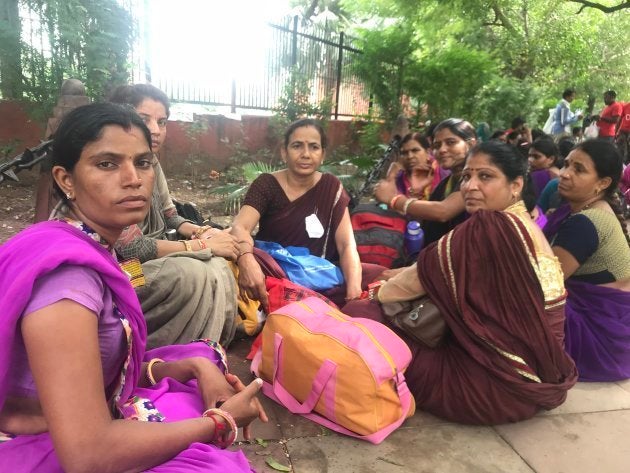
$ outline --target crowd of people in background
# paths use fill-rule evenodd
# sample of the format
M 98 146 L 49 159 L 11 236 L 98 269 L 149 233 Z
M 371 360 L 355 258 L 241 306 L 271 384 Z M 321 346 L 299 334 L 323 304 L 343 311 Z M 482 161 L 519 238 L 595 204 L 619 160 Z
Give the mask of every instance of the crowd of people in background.
M 224 349 L 234 338 L 241 301 L 254 300 L 263 312 L 269 309 L 267 278 L 289 277 L 256 243 L 261 239 L 287 246 L 301 246 L 338 267 L 344 282 L 319 294 L 348 315 L 366 317 L 387 324 L 388 303 L 411 302 L 427 295 L 439 310 L 444 328 L 437 346 L 424 345 L 393 325 L 414 356 L 405 376 L 419 408 L 453 421 L 485 425 L 522 420 L 561 404 L 576 381 L 612 381 L 630 378 L 630 239 L 624 218 L 624 200 L 630 201 L 630 103 L 619 103 L 614 90 L 604 92 L 605 107 L 596 115 L 571 110 L 576 90 L 566 89 L 544 129 L 531 129 L 523 118 L 515 116 L 510 128 L 493 131 L 486 122 L 476 127 L 463 118 L 448 118 L 402 138 L 399 163 L 375 186 L 374 197 L 387 209 L 422 224 L 426 245 L 405 268 L 390 269 L 360 261 L 350 216 L 351 199 L 338 178 L 319 169 L 326 157 L 327 140 L 324 128 L 314 119 L 302 119 L 288 126 L 280 151 L 286 168 L 255 179 L 231 228 L 220 230 L 178 217 L 158 158 L 165 139 L 169 105 L 167 95 L 147 84 L 116 89 L 111 103 L 82 106 L 66 116 L 55 136 L 52 174 L 59 200 L 51 221 L 34 225 L 0 247 L 0 292 L 15 295 L 0 302 L 4 319 L 0 341 L 0 470 L 14 471 L 16 465 L 45 465 L 49 472 L 63 468 L 90 471 L 106 462 L 111 469 L 165 471 L 251 471 L 243 453 L 222 450 L 233 443 L 241 426 L 248 439 L 250 422 L 268 419 L 256 397 L 260 379 L 247 386 L 227 371 Z M 134 444 L 133 456 L 121 438 Z M 11 276 L 25 266 L 22 279 Z

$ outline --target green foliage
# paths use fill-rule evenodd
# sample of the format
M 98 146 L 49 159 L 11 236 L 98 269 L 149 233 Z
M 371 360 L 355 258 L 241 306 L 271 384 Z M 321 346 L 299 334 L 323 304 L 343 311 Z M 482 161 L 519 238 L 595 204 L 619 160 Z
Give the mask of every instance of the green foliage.
M 447 49 L 437 51 L 432 55 L 414 64 L 405 81 L 406 89 L 409 93 L 414 92 L 414 97 L 427 105 L 428 109 L 428 118 L 434 119 L 442 119 L 454 116 L 461 116 L 471 119 L 476 118 L 477 102 L 475 95 L 480 87 L 498 76 L 498 67 L 495 61 L 487 52 L 474 50 L 460 45 L 453 45 Z
M 39 104 L 39 114 L 47 116 L 54 105 L 64 78 L 75 78 L 84 82 L 89 96 L 97 100 L 102 99 L 116 86 L 125 83 L 130 75 L 127 60 L 133 38 L 133 22 L 129 13 L 115 0 L 21 0 L 22 8 L 41 20 L 41 29 L 33 31 L 28 38 L 23 31 L 19 41 L 20 47 L 11 51 L 0 50 L 0 63 L 8 61 L 18 62 L 20 66 L 14 69 L 10 75 L 2 74 L 2 85 L 7 81 L 19 80 L 22 86 L 17 95 L 7 96 L 7 90 L 2 86 L 4 98 L 27 98 Z M 43 51 L 39 44 L 47 44 L 50 51 Z
M 315 106 L 311 101 L 311 82 L 305 74 L 300 73 L 298 69 L 291 69 L 290 77 L 283 89 L 283 93 L 274 109 L 274 114 L 271 118 L 269 126 L 269 138 L 272 143 L 280 143 L 287 127 L 294 121 L 301 118 L 310 117 L 319 120 L 322 124 L 325 127 L 332 113 L 333 102 L 332 94 Z
M 208 129 L 208 125 L 206 121 L 197 119 L 185 127 L 185 134 L 191 144 L 191 149 L 184 161 L 187 168 L 189 168 L 190 176 L 190 181 L 193 188 L 196 186 L 199 169 L 203 162 L 207 161 L 207 156 L 200 151 L 201 147 L 199 141 L 201 136 L 206 133 Z
M 521 80 L 511 77 L 503 77 L 495 76 L 479 89 L 475 97 L 475 110 L 469 116 L 472 121 L 483 121 L 487 116 L 489 125 L 494 129 L 505 129 L 510 127 L 512 119 L 518 116 L 522 117 L 530 126 L 542 128 L 548 116 L 547 111 L 542 116 L 540 112 L 544 107 L 541 99 L 542 95 L 540 90 L 528 80 Z M 550 107 L 555 107 L 558 100 L 553 99 Z
M 630 28 L 630 15 L 623 11 L 607 14 L 595 9 L 585 9 L 578 14 L 579 7 L 574 3 L 561 0 L 425 0 L 343 0 L 342 5 L 362 27 L 356 30 L 363 43 L 362 71 L 380 107 L 393 116 L 398 89 L 431 118 L 458 116 L 474 121 L 481 120 L 491 123 L 493 127 L 504 127 L 518 114 L 533 124 L 542 125 L 548 115 L 546 101 L 557 103 L 563 90 L 568 87 L 577 88 L 578 97 L 573 108 L 594 106 L 596 112 L 602 105 L 602 92 L 611 88 L 616 90 L 619 97 L 630 97 L 630 60 L 625 39 Z M 397 70 L 402 80 L 396 82 Z
M 238 174 L 233 173 L 227 176 L 228 183 L 212 188 L 211 193 L 224 196 L 225 210 L 226 215 L 235 215 L 240 209 L 242 202 L 251 183 L 261 174 L 275 172 L 278 168 L 276 166 L 262 162 L 247 162 L 238 167 Z

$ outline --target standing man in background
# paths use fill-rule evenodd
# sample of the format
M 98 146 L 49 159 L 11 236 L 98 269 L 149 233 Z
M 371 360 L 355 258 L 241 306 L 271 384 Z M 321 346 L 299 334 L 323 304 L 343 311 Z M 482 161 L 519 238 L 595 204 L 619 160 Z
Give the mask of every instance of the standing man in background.
M 622 105 L 618 102 L 616 102 L 616 91 L 610 90 L 604 93 L 604 102 L 606 106 L 602 111 L 600 115 L 596 115 L 592 117 L 593 120 L 597 120 L 597 125 L 599 128 L 599 138 L 600 138 L 613 142 L 616 132 L 616 126 L 622 114 Z
M 584 116 L 580 113 L 574 114 L 570 108 L 570 104 L 574 99 L 576 94 L 574 89 L 566 89 L 562 95 L 562 99 L 558 104 L 555 110 L 551 134 L 557 139 L 564 135 L 571 135 L 571 125 L 575 123 Z
M 630 102 L 626 102 L 623 106 L 619 128 L 617 132 L 617 138 L 616 143 L 624 159 L 624 163 L 627 164 L 630 160 Z

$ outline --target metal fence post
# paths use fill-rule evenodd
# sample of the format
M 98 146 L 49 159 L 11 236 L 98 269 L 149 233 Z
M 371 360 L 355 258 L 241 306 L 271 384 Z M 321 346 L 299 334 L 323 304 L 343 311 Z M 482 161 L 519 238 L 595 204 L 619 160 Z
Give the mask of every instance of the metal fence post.
M 336 91 L 335 104 L 335 120 L 339 119 L 338 118 L 339 104 L 340 97 L 341 77 L 342 73 L 343 57 L 344 35 L 344 32 L 340 32 L 340 36 L 338 52 L 337 73 Z
M 231 113 L 234 114 L 236 113 L 236 80 L 232 78 L 231 85 Z

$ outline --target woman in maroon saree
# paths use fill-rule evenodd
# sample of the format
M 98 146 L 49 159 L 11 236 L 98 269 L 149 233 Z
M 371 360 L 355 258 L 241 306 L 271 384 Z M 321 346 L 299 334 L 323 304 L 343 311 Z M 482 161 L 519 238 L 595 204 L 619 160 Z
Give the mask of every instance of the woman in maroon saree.
M 286 277 L 279 265 L 268 255 L 262 251 L 254 248 L 251 234 L 258 224 L 257 240 L 270 241 L 285 246 L 299 246 L 308 248 L 312 255 L 323 257 L 340 266 L 346 284 L 332 288 L 324 294 L 340 306 L 347 300 L 358 298 L 366 285 L 384 271 L 384 266 L 360 263 L 348 210 L 349 198 L 340 181 L 332 174 L 322 173 L 318 170 L 325 157 L 326 139 L 324 131 L 319 123 L 308 118 L 292 123 L 285 134 L 282 156 L 287 168 L 271 174 L 262 174 L 252 183 L 241 208 L 232 225 L 232 233 L 237 237 L 240 247 L 240 255 L 237 260 L 241 292 L 246 294 L 250 299 L 259 300 L 266 310 L 268 306 L 268 299 L 265 287 L 265 276 Z
M 575 365 L 563 349 L 565 292 L 559 267 L 544 237 L 529 215 L 521 199 L 526 164 L 510 146 L 489 141 L 476 147 L 468 158 L 463 173 L 461 189 L 470 218 L 420 253 L 418 263 L 386 282 L 376 296 L 380 303 L 414 299 L 427 293 L 439 308 L 448 328 L 437 348 L 422 345 L 401 334 L 412 350 L 413 360 L 404 375 L 420 409 L 453 421 L 474 424 L 496 424 L 527 419 L 542 409 L 553 409 L 564 402 L 567 390 L 577 381 Z M 386 322 L 377 301 L 359 301 L 345 307 L 344 312 Z

